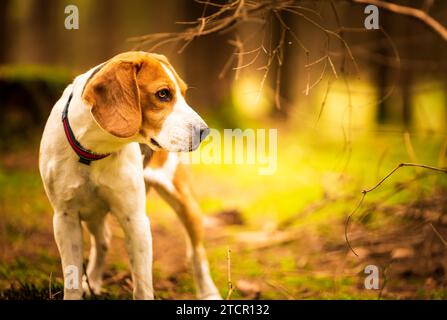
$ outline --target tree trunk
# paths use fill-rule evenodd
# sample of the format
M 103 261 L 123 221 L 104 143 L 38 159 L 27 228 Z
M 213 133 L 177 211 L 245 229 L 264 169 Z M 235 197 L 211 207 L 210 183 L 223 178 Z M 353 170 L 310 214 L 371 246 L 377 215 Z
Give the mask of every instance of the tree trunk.
M 0 2 L 0 42 L 2 45 L 2 50 L 0 50 L 0 65 L 8 61 L 10 45 L 10 30 L 7 28 L 8 24 L 8 18 L 10 14 L 10 8 L 11 0 L 4 0 Z
M 273 116 L 278 116 L 279 118 L 286 119 L 296 102 L 297 97 L 298 79 L 299 70 L 298 69 L 298 63 L 300 47 L 287 30 L 282 50 L 282 64 L 280 67 L 276 59 L 270 73 L 270 82 L 273 89 L 274 95 L 272 100 L 275 105 L 273 112 Z M 273 18 L 273 46 L 277 45 L 281 38 L 283 30 L 281 23 L 274 15 Z M 287 12 L 281 13 L 281 18 L 286 25 L 296 33 L 297 18 L 294 14 Z
M 59 56 L 59 37 L 60 31 L 63 25 L 59 25 L 60 20 L 59 17 L 64 12 L 58 0 L 51 0 L 45 1 L 33 0 L 30 9 L 27 29 L 25 33 L 27 38 L 25 42 L 29 57 L 32 63 L 54 64 L 57 60 Z
M 383 124 L 387 122 L 390 117 L 390 113 L 388 109 L 388 101 L 383 99 L 387 93 L 389 83 L 389 79 L 390 73 L 389 67 L 386 63 L 382 63 L 377 66 L 375 71 L 375 75 L 376 87 L 378 90 L 378 99 L 379 101 L 377 113 L 377 121 L 379 124 Z M 376 51 L 380 56 L 387 57 L 390 55 L 390 51 L 387 45 L 382 43 L 380 40 L 384 37 L 381 33 L 377 32 L 377 38 L 378 47 Z M 380 17 L 380 24 L 388 31 L 387 17 L 387 13 L 383 13 Z
M 224 35 L 216 35 L 196 39 L 190 43 L 183 53 L 185 69 L 185 77 L 189 82 L 193 88 L 188 95 L 192 104 L 196 110 L 202 111 L 212 107 L 217 107 L 216 104 L 222 104 L 231 94 L 231 83 L 234 76 L 234 71 L 230 68 L 224 78 L 218 78 L 226 63 L 232 56 L 233 50 L 232 46 L 228 43 L 228 39 L 234 39 L 233 33 L 228 33 Z M 188 2 L 184 2 L 184 9 L 187 13 L 187 21 L 193 21 L 201 17 L 203 13 L 204 5 L 192 4 Z M 209 5 L 204 15 L 210 15 L 215 8 Z

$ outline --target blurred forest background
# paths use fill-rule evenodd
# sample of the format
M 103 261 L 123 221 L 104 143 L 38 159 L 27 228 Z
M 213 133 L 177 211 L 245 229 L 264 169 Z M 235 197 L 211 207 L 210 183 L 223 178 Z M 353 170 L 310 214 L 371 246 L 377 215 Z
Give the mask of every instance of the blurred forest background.
M 278 165 L 274 175 L 258 176 L 256 165 L 192 165 L 196 192 L 206 219 L 206 243 L 213 275 L 224 297 L 228 289 L 227 248 L 231 249 L 231 272 L 235 290 L 231 298 L 300 299 L 404 299 L 408 298 L 447 299 L 447 182 L 445 174 L 416 167 L 400 169 L 375 190 L 367 194 L 361 206 L 356 210 L 362 190 L 372 187 L 401 162 L 411 162 L 444 168 L 447 145 L 447 41 L 421 20 L 380 9 L 380 30 L 364 30 L 365 5 L 346 0 L 295 1 L 293 11 L 267 10 L 259 17 L 238 23 L 224 32 L 195 38 L 180 52 L 183 42 L 156 47 L 156 52 L 165 54 L 190 87 L 186 98 L 212 128 L 278 128 Z M 192 25 L 177 22 L 193 21 L 217 11 L 220 7 L 194 1 L 42 0 L 1 0 L 0 5 L 0 151 L 0 299 L 61 299 L 61 274 L 59 257 L 52 233 L 52 212 L 43 190 L 37 166 L 39 141 L 45 122 L 54 103 L 75 76 L 121 52 L 133 49 L 149 50 L 151 46 L 129 38 L 163 32 L 181 32 Z M 194 298 L 193 283 L 184 252 L 184 238 L 177 235 L 181 226 L 174 214 L 152 191 L 148 196 L 148 214 L 152 221 L 154 244 L 154 283 L 158 299 Z M 112 247 L 106 274 L 104 298 L 131 298 L 131 280 L 120 227 L 114 222 Z M 447 25 L 447 2 L 440 0 L 392 1 L 413 7 Z M 364 268 L 371 263 L 380 267 L 380 290 L 365 290 L 364 285 Z M 66 30 L 64 7 L 73 3 L 79 7 L 79 30 Z M 355 210 L 347 233 L 357 256 L 348 247 L 345 238 L 346 217 Z M 275 45 L 282 38 L 283 45 L 269 65 Z M 245 1 L 248 8 L 257 2 Z

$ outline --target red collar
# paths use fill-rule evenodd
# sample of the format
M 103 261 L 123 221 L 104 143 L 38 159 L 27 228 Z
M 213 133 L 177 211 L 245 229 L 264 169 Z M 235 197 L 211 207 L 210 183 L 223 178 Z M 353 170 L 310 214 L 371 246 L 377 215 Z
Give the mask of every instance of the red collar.
M 79 157 L 79 162 L 83 164 L 88 165 L 93 161 L 100 160 L 110 155 L 111 154 L 98 154 L 84 148 L 76 139 L 69 123 L 68 116 L 68 111 L 70 103 L 72 99 L 73 93 L 71 93 L 65 106 L 62 115 L 62 120 L 65 134 L 70 145 L 75 152 Z

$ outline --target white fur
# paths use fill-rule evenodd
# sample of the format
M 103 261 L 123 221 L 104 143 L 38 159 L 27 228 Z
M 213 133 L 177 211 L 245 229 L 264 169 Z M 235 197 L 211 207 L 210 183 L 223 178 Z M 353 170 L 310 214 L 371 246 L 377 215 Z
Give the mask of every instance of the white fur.
M 101 229 L 106 229 L 104 216 L 109 212 L 117 218 L 125 233 L 126 243 L 131 262 L 135 299 L 153 299 L 152 274 L 152 247 L 149 221 L 146 215 L 146 200 L 140 149 L 138 143 L 125 139 L 116 138 L 99 127 L 90 113 L 90 108 L 81 100 L 81 93 L 91 71 L 77 77 L 72 84 L 67 87 L 59 101 L 55 105 L 46 124 L 41 143 L 39 167 L 46 191 L 54 210 L 54 229 L 56 241 L 61 255 L 64 277 L 69 277 L 65 270 L 73 270 L 68 266 L 75 266 L 79 271 L 79 283 L 70 287 L 65 283 L 64 292 L 64 299 L 80 299 L 82 295 L 82 239 L 81 220 Z M 83 146 L 97 153 L 112 152 L 110 156 L 87 166 L 78 162 L 78 157 L 71 148 L 64 133 L 61 118 L 62 111 L 73 89 L 73 97 L 69 110 L 69 120 L 76 137 Z M 102 258 L 98 259 L 99 251 L 107 251 L 107 241 L 101 240 L 101 234 L 97 234 L 96 239 L 100 246 L 93 246 L 87 271 L 91 288 L 100 288 L 102 274 L 98 270 L 102 270 L 104 262 Z
M 152 182 L 159 181 L 167 191 L 173 191 L 172 179 L 178 162 L 177 155 L 170 155 L 161 171 L 146 171 L 143 175 L 143 167 L 138 142 L 142 138 L 126 139 L 118 138 L 103 130 L 96 122 L 90 112 L 90 108 L 81 98 L 83 88 L 93 69 L 77 77 L 65 90 L 53 108 L 44 130 L 40 148 L 39 168 L 46 192 L 54 210 L 54 234 L 61 257 L 64 276 L 64 299 L 80 299 L 88 286 L 85 277 L 83 282 L 83 247 L 81 221 L 87 226 L 92 238 L 92 244 L 87 271 L 89 287 L 96 293 L 100 293 L 106 253 L 110 239 L 105 217 L 109 212 L 116 217 L 124 231 L 127 250 L 130 258 L 134 288 L 133 294 L 135 299 L 153 299 L 152 270 L 152 243 L 149 220 L 146 215 L 146 197 L 143 177 Z M 177 101 L 173 112 L 167 119 L 157 139 L 160 144 L 171 149 L 185 150 L 191 139 L 191 132 L 187 126 L 204 124 L 202 119 L 185 103 L 171 70 L 164 68 L 177 87 Z M 98 153 L 112 153 L 108 158 L 92 162 L 89 167 L 78 162 L 78 157 L 71 148 L 64 133 L 61 117 L 63 109 L 72 91 L 73 97 L 70 105 L 68 117 L 76 139 L 86 148 Z M 199 286 L 208 297 L 220 298 L 211 279 L 206 258 L 193 261 L 199 271 Z M 71 278 L 73 269 L 78 271 L 77 277 Z M 172 140 L 178 141 L 177 145 L 171 144 Z M 77 279 L 74 283 L 68 279 Z
M 174 153 L 169 153 L 168 158 L 162 166 L 158 168 L 152 168 L 148 166 L 144 170 L 144 177 L 149 186 L 153 186 L 157 191 L 176 212 L 183 211 L 183 205 L 178 196 L 179 192 L 173 183 L 174 175 L 180 160 L 178 154 Z M 221 297 L 211 277 L 209 266 L 206 256 L 205 250 L 202 244 L 194 246 L 190 238 L 190 235 L 186 231 L 188 240 L 187 255 L 192 263 L 192 269 L 197 291 L 198 297 L 202 299 L 219 300 Z M 195 205 L 190 203 L 189 203 L 189 205 Z M 190 199 L 189 201 L 194 201 Z M 181 219 L 183 223 L 185 222 Z
M 200 142 L 199 137 L 194 137 L 194 128 L 206 127 L 205 123 L 202 119 L 187 103 L 181 93 L 179 85 L 172 71 L 166 66 L 162 64 L 165 71 L 175 85 L 176 97 L 176 101 L 172 111 L 165 120 L 159 133 L 154 139 L 165 149 L 172 152 L 189 151 L 196 148 Z
M 163 187 L 167 191 L 171 193 L 175 191 L 175 188 L 173 184 L 173 180 L 176 169 L 179 162 L 178 155 L 174 153 L 169 153 L 166 161 L 161 168 L 154 168 L 148 167 L 144 169 L 144 175 L 145 181 L 151 184 L 157 184 Z

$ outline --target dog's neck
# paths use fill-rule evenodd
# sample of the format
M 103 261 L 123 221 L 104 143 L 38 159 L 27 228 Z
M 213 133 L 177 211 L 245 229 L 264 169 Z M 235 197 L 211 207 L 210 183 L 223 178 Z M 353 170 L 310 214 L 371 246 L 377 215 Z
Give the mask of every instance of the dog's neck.
M 91 107 L 82 99 L 82 93 L 87 81 L 96 68 L 92 68 L 91 70 L 75 78 L 72 85 L 73 97 L 69 107 L 68 117 L 73 133 L 80 144 L 85 148 L 97 154 L 104 154 L 117 152 L 130 142 L 133 142 L 137 139 L 130 139 L 118 138 L 107 132 L 98 125 L 90 111 Z

